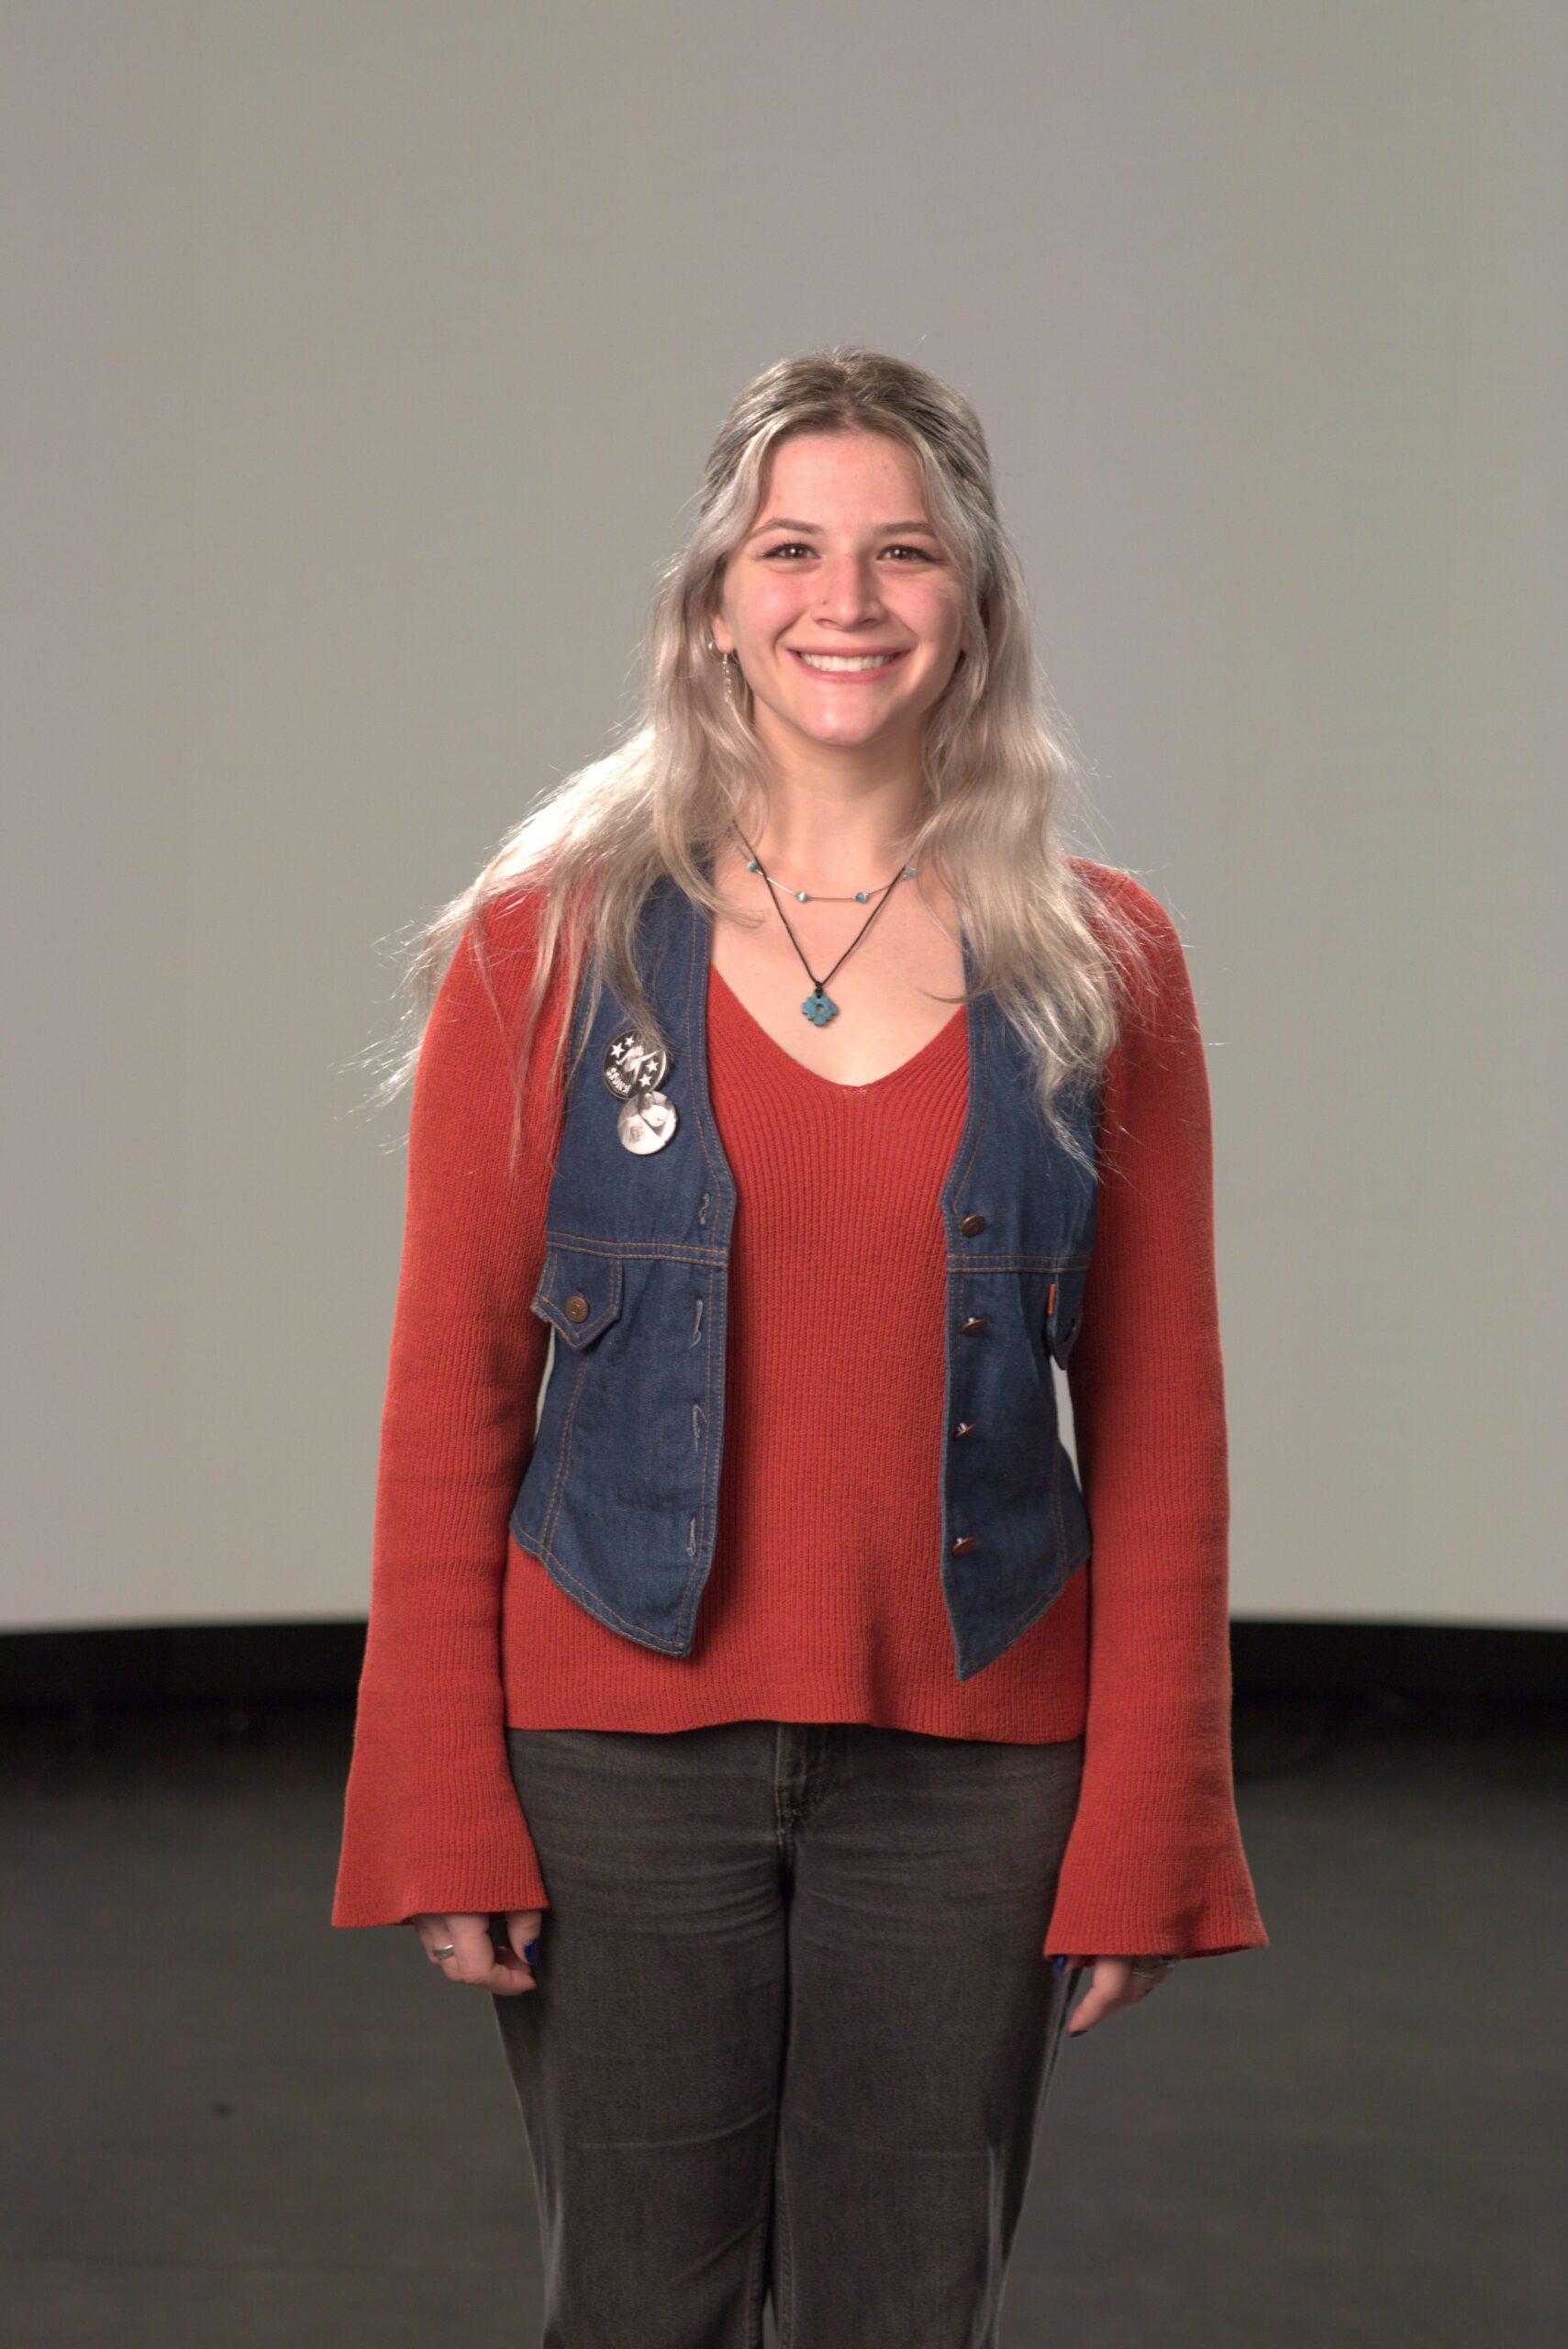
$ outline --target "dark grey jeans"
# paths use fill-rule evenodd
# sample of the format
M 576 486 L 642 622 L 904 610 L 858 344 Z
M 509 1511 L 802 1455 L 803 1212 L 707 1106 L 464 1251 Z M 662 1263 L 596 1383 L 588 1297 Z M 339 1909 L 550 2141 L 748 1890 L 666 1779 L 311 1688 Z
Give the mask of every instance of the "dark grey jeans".
M 1080 1970 L 1053 1971 L 1041 1951 L 1082 1774 L 1083 1739 L 1037 1745 L 951 1739 L 867 1725 L 743 1720 L 675 1732 L 508 1730 L 511 1771 L 549 1890 L 533 1992 L 492 1998 L 526 2130 L 539 2201 L 546 2282 L 542 2349 L 760 2349 L 768 2293 L 781 2349 L 995 2349 L 1004 2280 L 1030 2166 L 1034 2133 Z

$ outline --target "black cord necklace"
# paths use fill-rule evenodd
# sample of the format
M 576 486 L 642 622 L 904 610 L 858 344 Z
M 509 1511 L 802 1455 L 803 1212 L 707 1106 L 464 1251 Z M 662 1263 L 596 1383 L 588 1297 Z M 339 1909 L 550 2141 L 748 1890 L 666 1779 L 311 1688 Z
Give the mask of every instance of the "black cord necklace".
M 879 900 L 848 947 L 821 979 L 813 974 L 784 911 L 778 894 L 781 885 L 767 872 L 737 824 L 731 826 L 748 852 L 748 870 L 757 871 L 769 883 L 773 899 L 795 952 L 812 982 L 813 992 L 799 1006 L 804 1016 L 821 1028 L 839 1014 L 840 1006 L 826 994 L 826 985 L 865 935 L 888 899 L 899 878 L 915 875 L 915 865 L 906 865 L 893 878 L 871 890 L 858 891 L 848 896 L 828 897 L 823 894 L 793 889 L 786 893 L 806 903 L 814 896 L 830 902 L 863 902 L 874 895 Z

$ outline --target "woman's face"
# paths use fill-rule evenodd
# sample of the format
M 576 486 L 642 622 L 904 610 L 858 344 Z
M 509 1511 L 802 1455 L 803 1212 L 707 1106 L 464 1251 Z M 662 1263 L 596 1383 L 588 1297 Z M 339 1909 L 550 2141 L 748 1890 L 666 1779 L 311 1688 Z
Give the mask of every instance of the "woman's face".
M 712 634 L 720 652 L 735 651 L 754 696 L 757 729 L 765 742 L 778 731 L 797 750 L 806 743 L 851 751 L 906 745 L 916 754 L 925 712 L 938 700 L 953 673 L 962 641 L 960 579 L 928 522 L 917 467 L 906 447 L 882 435 L 860 431 L 796 436 L 773 450 L 765 472 L 756 522 L 728 559 Z M 870 669 L 812 666 L 810 654 L 841 660 L 884 655 Z

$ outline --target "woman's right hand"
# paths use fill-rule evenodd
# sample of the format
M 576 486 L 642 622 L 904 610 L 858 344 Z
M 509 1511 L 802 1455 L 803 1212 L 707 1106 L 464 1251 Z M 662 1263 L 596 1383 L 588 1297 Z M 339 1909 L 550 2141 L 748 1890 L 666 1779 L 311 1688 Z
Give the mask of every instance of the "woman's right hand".
M 439 1965 L 449 1980 L 506 1995 L 518 1994 L 537 1987 L 532 1965 L 522 1956 L 525 1947 L 537 1943 L 544 1912 L 533 1908 L 504 1913 L 507 1946 L 497 1946 L 493 1939 L 491 1916 L 487 1914 L 455 1913 L 417 1915 L 413 1921 L 430 1962 Z M 450 1954 L 441 1958 L 437 1953 L 450 1948 Z

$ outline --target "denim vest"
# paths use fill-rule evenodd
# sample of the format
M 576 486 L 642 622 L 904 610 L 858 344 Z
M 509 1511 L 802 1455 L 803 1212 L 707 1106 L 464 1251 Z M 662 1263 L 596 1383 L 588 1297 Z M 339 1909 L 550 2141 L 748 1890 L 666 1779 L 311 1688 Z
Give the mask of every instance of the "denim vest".
M 639 1155 L 619 1141 L 617 1101 L 601 1075 L 606 1048 L 628 1019 L 606 976 L 585 1052 L 568 1087 L 562 1139 L 547 1201 L 544 1261 L 530 1308 L 555 1333 L 532 1451 L 510 1514 L 510 1531 L 566 1593 L 608 1627 L 651 1650 L 687 1655 L 714 1553 L 724 1429 L 728 1262 L 737 1190 L 714 1120 L 706 1078 L 706 1015 L 712 920 L 671 878 L 661 876 L 641 907 L 638 961 L 670 1041 L 670 1064 L 658 1087 L 676 1105 L 676 1128 L 660 1149 Z M 940 1533 L 937 1555 L 910 1568 L 940 1574 L 960 1682 L 994 1662 L 1046 1609 L 1090 1552 L 1089 1520 L 1072 1462 L 1060 1441 L 1052 1361 L 1064 1367 L 1076 1332 L 1096 1216 L 1097 1176 L 1074 1164 L 1051 1135 L 1033 1099 L 1026 1047 L 988 995 L 969 996 L 968 1097 L 965 1122 L 940 1198 L 946 1241 L 944 1432 L 940 1460 Z M 1094 1166 L 1099 1086 L 1078 1094 L 1073 1111 Z M 569 1041 L 581 1034 L 588 985 L 584 967 Z M 963 939 L 965 987 L 973 989 L 972 951 Z

